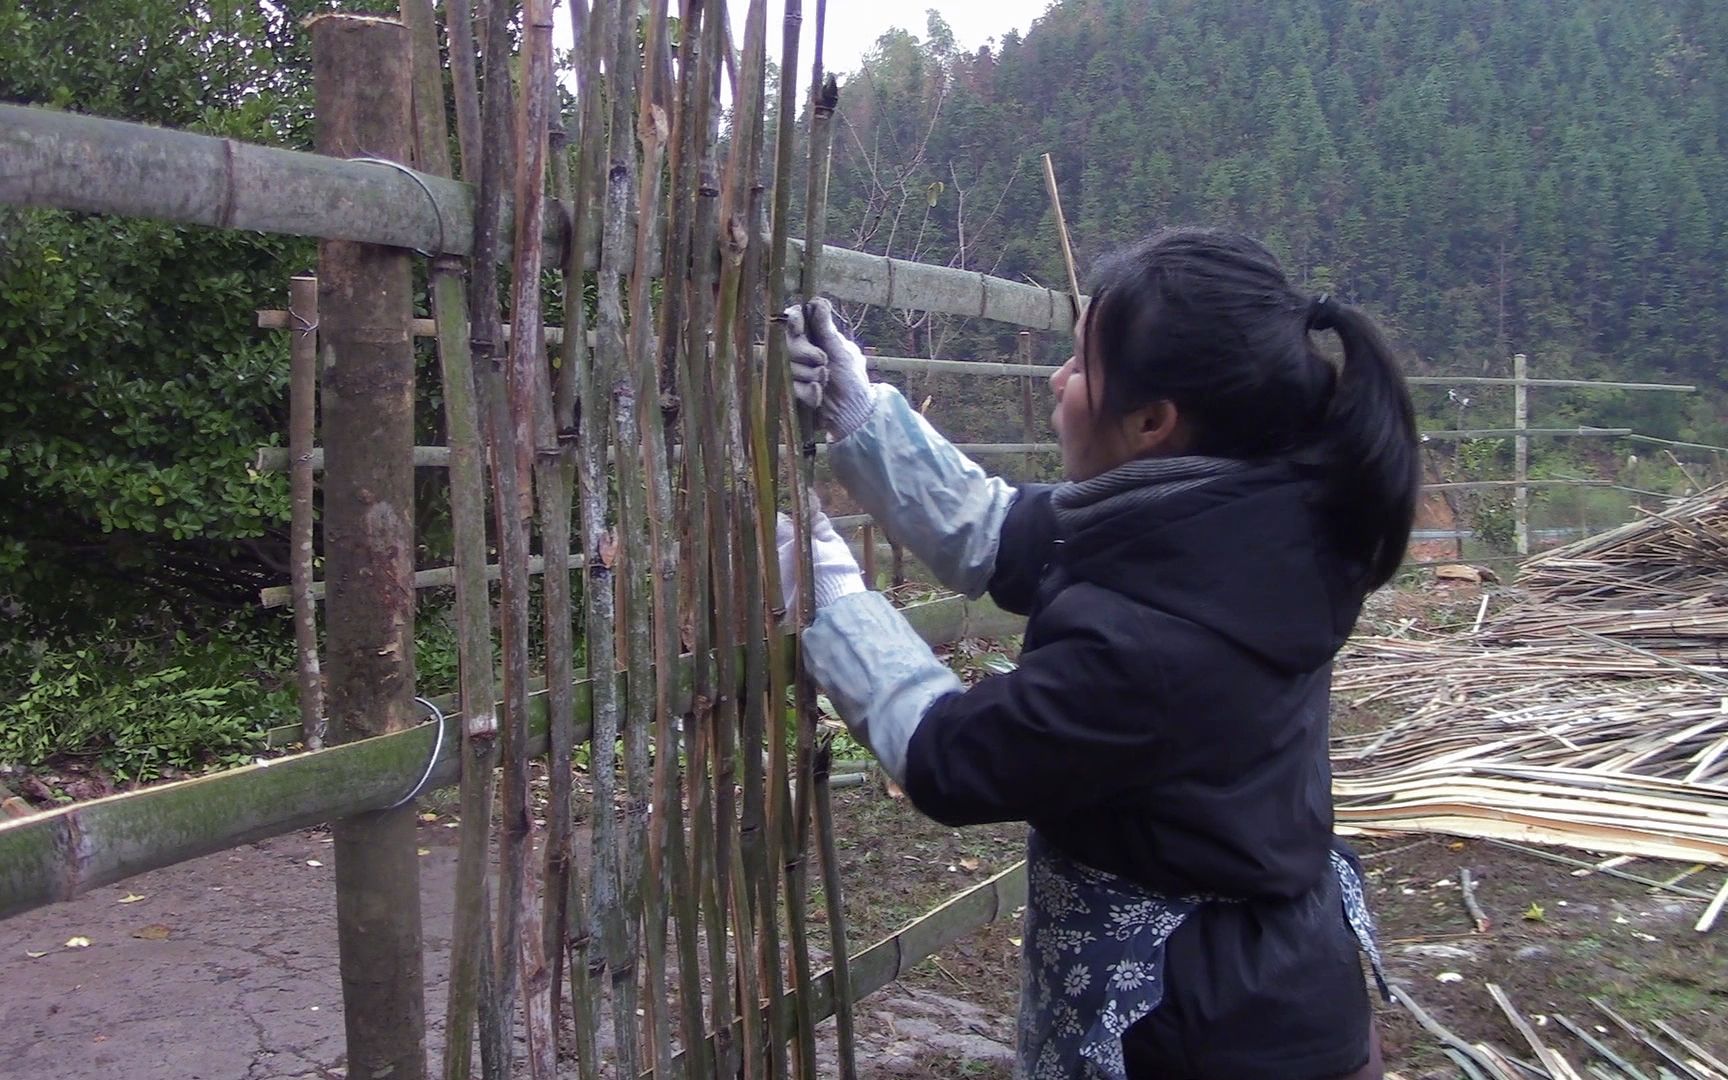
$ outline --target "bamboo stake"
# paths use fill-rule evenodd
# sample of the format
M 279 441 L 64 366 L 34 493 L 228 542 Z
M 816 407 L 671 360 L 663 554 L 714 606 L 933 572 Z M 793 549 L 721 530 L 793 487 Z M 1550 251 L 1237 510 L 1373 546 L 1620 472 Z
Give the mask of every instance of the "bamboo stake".
M 715 311 L 717 261 L 715 257 L 716 210 L 715 147 L 718 140 L 720 31 L 728 15 L 723 0 L 706 5 L 695 49 L 683 57 L 687 75 L 683 118 L 688 171 L 679 184 L 690 207 L 690 293 L 682 327 L 683 423 L 688 488 L 691 596 L 700 609 L 693 617 L 698 653 L 692 725 L 697 741 L 691 768 L 696 794 L 690 805 L 695 826 L 691 857 L 692 879 L 700 883 L 702 911 L 707 928 L 710 1015 L 714 1075 L 736 1076 L 742 1064 L 732 1032 L 737 996 L 754 992 L 754 971 L 741 965 L 754 946 L 749 918 L 731 921 L 733 863 L 738 851 L 734 787 L 736 757 L 733 740 L 737 715 L 736 623 L 730 584 L 733 580 L 725 460 L 722 456 L 708 335 Z M 728 976 L 727 942 L 729 921 L 734 927 L 741 982 L 735 987 Z M 707 663 L 705 647 L 719 648 L 719 667 Z
M 308 750 L 322 749 L 326 733 L 322 675 L 319 661 L 316 608 L 312 595 L 314 551 L 314 488 L 310 458 L 316 417 L 317 278 L 299 275 L 290 280 L 290 318 L 295 328 L 291 348 L 289 450 L 293 466 L 291 472 L 291 586 L 297 657 L 297 681 L 303 743 Z
M 627 580 L 638 580 L 647 568 L 639 535 L 643 515 L 636 505 L 638 480 L 627 434 L 634 435 L 634 400 L 630 397 L 628 351 L 623 304 L 621 254 L 628 246 L 628 213 L 634 178 L 636 147 L 631 131 L 637 61 L 635 24 L 630 7 L 620 4 L 607 23 L 610 62 L 607 95 L 611 104 L 602 265 L 598 281 L 598 345 L 594 394 L 608 394 L 613 414 L 612 433 L 618 447 L 618 518 Z M 615 627 L 626 635 L 627 707 L 625 762 L 626 799 L 624 828 L 612 837 L 607 856 L 618 887 L 605 923 L 617 1062 L 622 1075 L 639 1072 L 636 1022 L 639 971 L 636 966 L 641 909 L 639 852 L 647 808 L 643 787 L 647 748 L 649 629 L 639 588 L 625 587 L 619 596 Z M 597 768 L 611 771 L 615 766 L 610 744 Z M 609 800 L 600 811 L 610 816 L 614 808 Z M 608 429 L 586 429 L 596 436 Z
M 524 0 L 521 55 L 522 87 L 517 120 L 516 191 L 516 263 L 513 275 L 512 320 L 533 327 L 541 325 L 542 225 L 552 83 L 552 16 L 550 0 Z M 511 730 L 503 855 L 513 855 L 512 833 L 520 831 L 519 862 L 511 868 L 519 875 L 520 936 L 513 946 L 519 950 L 530 1074 L 538 1080 L 551 1080 L 557 1069 L 557 1027 L 550 958 L 559 952 L 556 942 L 548 946 L 546 923 L 557 919 L 545 919 L 529 882 L 535 827 L 529 800 L 525 716 Z M 507 379 L 518 477 L 523 481 L 532 473 L 541 509 L 543 550 L 556 555 L 569 551 L 570 502 L 563 480 L 563 457 L 554 440 L 551 391 L 541 335 L 525 332 L 511 338 Z M 570 686 L 573 678 L 569 578 L 567 571 L 544 574 L 542 600 L 548 675 L 552 762 L 548 816 L 562 830 L 570 818 L 573 722 Z M 524 481 L 518 490 L 517 515 L 524 538 L 529 533 L 535 495 Z M 555 836 L 547 845 L 547 893 L 566 859 Z M 524 544 L 519 572 L 526 617 L 527 550 Z M 521 639 L 528 638 L 525 618 Z M 523 749 L 516 749 L 519 730 Z
M 411 727 L 419 715 L 414 705 L 412 556 L 414 509 L 409 451 L 413 432 L 413 352 L 407 332 L 410 274 L 406 252 L 331 240 L 319 248 L 319 281 L 325 427 L 330 449 L 326 533 L 331 592 L 327 609 L 330 668 L 330 713 L 336 736 L 344 740 Z M 337 921 L 349 1068 L 357 1075 L 387 1075 L 413 1080 L 425 1076 L 422 946 L 413 806 L 398 805 L 382 813 L 339 821 L 335 827 Z M 319 151 L 340 158 L 368 152 L 407 161 L 412 143 L 407 30 L 392 20 L 326 14 L 311 22 Z
M 694 750 L 697 739 L 683 738 L 674 726 L 669 681 L 664 700 L 657 703 L 665 722 L 657 731 L 658 749 L 656 781 L 656 815 L 662 843 L 660 877 L 672 901 L 678 959 L 681 1043 L 693 1050 L 687 1069 L 696 1075 L 713 1074 L 704 1028 L 698 885 L 706 875 L 691 869 L 686 841 L 685 802 L 699 806 L 703 763 L 695 754 L 685 765 L 685 776 L 679 776 L 680 742 Z M 674 83 L 669 59 L 662 72 L 666 100 L 672 103 L 670 176 L 675 184 L 668 193 L 673 234 L 666 246 L 668 263 L 662 280 L 677 282 L 688 264 L 692 222 L 697 200 L 683 198 L 687 189 L 677 184 L 693 177 L 696 157 L 694 99 L 700 84 L 700 38 L 703 7 L 701 0 L 687 0 L 681 5 L 680 80 Z M 662 534 L 651 541 L 660 558 L 657 641 L 665 660 L 665 674 L 656 660 L 657 697 L 681 648 L 683 620 L 675 587 L 692 568 L 681 546 Z M 687 297 L 677 284 L 663 292 L 658 328 L 661 346 L 658 376 L 638 391 L 654 403 L 674 400 L 683 367 L 680 354 Z M 677 515 L 676 496 L 670 485 L 670 460 L 663 444 L 677 417 L 662 410 L 662 423 L 650 422 L 662 459 L 651 464 L 651 498 L 662 508 L 650 516 Z M 653 358 L 645 347 L 638 359 L 639 368 L 654 374 Z M 664 937 L 664 907 L 656 933 Z M 669 55 L 669 45 L 656 52 Z
M 663 427 L 654 411 L 659 401 L 658 354 L 652 343 L 649 243 L 658 214 L 664 149 L 669 133 L 666 111 L 655 103 L 657 56 L 665 32 L 666 6 L 652 5 L 646 20 L 642 85 L 638 94 L 637 131 L 641 147 L 637 210 L 636 262 L 630 285 L 631 377 L 626 396 L 615 393 L 614 404 L 619 434 L 619 486 L 633 494 L 624 503 L 640 513 L 641 523 L 630 521 L 627 561 L 637 582 L 646 574 L 649 584 L 634 612 L 633 626 L 647 627 L 650 641 L 640 641 L 639 631 L 632 634 L 632 649 L 643 649 L 643 657 L 632 656 L 632 669 L 652 658 L 654 678 L 651 702 L 655 748 L 652 784 L 656 819 L 648 840 L 647 862 L 642 879 L 652 1051 L 655 1065 L 672 1059 L 668 1006 L 669 996 L 665 951 L 669 918 L 668 829 L 679 825 L 670 805 L 679 798 L 670 678 L 678 649 L 675 588 L 676 550 L 663 537 L 663 523 L 673 511 Z M 626 447 L 641 446 L 640 468 L 647 475 L 639 479 Z M 642 770 L 646 774 L 646 724 L 641 724 Z M 637 502 L 634 492 L 641 488 L 646 502 Z M 687 970 L 681 974 L 687 980 L 700 973 Z M 700 1040 L 700 1025 L 689 1037 Z
M 590 443 L 604 455 L 603 425 L 578 430 L 576 415 L 578 372 L 592 372 L 581 254 L 589 248 L 592 217 L 586 210 L 598 181 L 598 164 L 604 156 L 605 134 L 600 77 L 601 59 L 609 45 L 601 30 L 603 0 L 598 0 L 591 14 L 586 0 L 574 0 L 570 6 L 573 42 L 580 47 L 581 60 L 578 78 L 580 117 L 577 175 L 573 184 L 567 152 L 553 156 L 553 181 L 559 195 L 579 210 L 572 214 L 571 239 L 565 250 L 562 267 L 565 322 L 572 331 L 561 340 L 561 359 L 553 395 L 554 422 L 560 441 L 579 436 L 584 440 L 576 455 L 586 460 Z M 568 942 L 575 1051 L 581 1080 L 597 1080 L 599 1073 L 597 1037 L 600 1005 L 594 972 L 601 958 L 595 949 L 595 931 L 583 884 L 567 849 L 573 806 L 548 807 L 558 841 L 550 850 L 546 877 L 547 949 L 556 956 L 558 943 Z M 598 550 L 585 524 L 598 516 L 598 532 L 604 532 L 604 511 L 591 508 L 592 484 L 584 484 L 582 495 L 583 546 L 585 553 Z M 555 484 L 564 501 L 564 514 L 567 519 L 570 495 L 577 482 L 577 462 L 566 455 Z M 596 573 L 591 567 L 584 592 L 585 641 L 593 643 L 593 590 Z M 552 995 L 555 1007 L 560 997 L 560 963 L 554 958 Z M 590 857 L 591 866 L 601 863 L 597 830 Z M 610 806 L 595 800 L 597 816 L 610 819 Z
M 520 489 L 529 479 L 517 473 L 517 457 L 507 444 L 512 428 L 503 370 L 503 340 L 495 266 L 504 234 L 501 211 L 505 188 L 511 110 L 508 47 L 509 5 L 499 0 L 489 8 L 484 57 L 485 91 L 473 260 L 476 270 L 470 277 L 470 339 L 493 491 L 501 573 L 500 635 L 503 645 L 503 723 L 505 768 L 495 940 L 488 950 L 493 974 L 481 1004 L 482 1066 L 487 1077 L 508 1077 L 512 1065 L 508 1041 L 519 972 L 517 951 L 526 872 L 525 832 L 516 824 L 526 820 L 526 699 L 528 682 L 527 538 L 521 511 Z
M 1648 1077 L 1605 1043 L 1564 1015 L 1555 1013 L 1554 1020 L 1594 1052 L 1633 1080 L 1649 1080 Z
M 1697 933 L 1708 933 L 1713 927 L 1715 923 L 1728 903 L 1728 880 L 1725 880 L 1722 886 L 1710 901 L 1694 928 Z
M 758 129 L 764 114 L 765 3 L 752 0 L 747 12 L 739 119 L 722 185 L 721 204 L 724 209 L 723 258 L 715 331 L 721 419 L 725 429 L 735 496 L 729 509 L 737 514 L 743 624 L 751 629 L 745 656 L 743 699 L 743 804 L 740 824 L 741 862 L 747 882 L 758 890 L 754 903 L 756 958 L 752 999 L 777 1001 L 783 983 L 774 866 L 770 865 L 779 834 L 765 795 L 779 804 L 786 789 L 783 721 L 774 687 L 783 645 L 778 635 L 766 643 L 753 629 L 778 603 L 767 598 L 777 596 L 777 559 L 774 555 L 772 459 L 767 455 L 766 420 L 756 415 L 759 395 L 748 386 L 749 354 L 740 347 L 749 334 L 748 301 L 756 286 L 744 274 L 750 227 L 751 196 L 760 144 Z M 767 1050 L 771 1076 L 789 1076 L 785 1019 L 776 1009 L 768 1012 Z M 762 751 L 766 735 L 772 776 L 763 784 Z M 753 1034 L 746 1025 L 746 1070 L 751 1066 Z
M 814 1026 L 810 1008 L 810 966 L 807 928 L 809 835 L 813 804 L 829 800 L 826 770 L 817 770 L 815 741 L 817 718 L 815 681 L 799 662 L 792 667 L 797 729 L 797 795 L 788 863 L 787 901 L 794 958 L 795 1014 L 798 1026 L 801 1077 L 815 1078 Z M 834 110 L 838 102 L 838 83 L 822 71 L 827 0 L 817 0 L 816 33 L 812 57 L 810 141 L 805 205 L 806 223 L 801 288 L 807 297 L 817 289 L 825 235 Z M 797 429 L 803 449 L 792 490 L 798 542 L 799 626 L 808 627 L 815 618 L 813 574 L 808 534 L 815 479 L 815 416 L 811 410 L 799 410 Z M 843 1080 L 856 1076 L 843 907 L 838 868 L 826 856 L 838 854 L 831 833 L 820 838 L 831 932 L 840 943 L 833 951 L 839 1001 L 839 1066 Z M 782 406 L 791 402 L 789 381 L 783 378 Z
M 848 934 L 843 901 L 843 876 L 836 835 L 831 795 L 831 735 L 818 746 L 815 774 L 815 808 L 817 837 L 820 849 L 824 893 L 830 933 L 830 951 L 834 982 L 836 1030 L 840 1070 L 843 1080 L 856 1077 L 857 1073 Z M 854 774 L 861 782 L 862 774 Z
M 490 936 L 490 903 L 487 881 L 497 731 L 486 560 L 485 487 L 479 417 L 460 264 L 447 255 L 433 259 L 430 277 L 451 460 L 449 482 L 456 563 L 451 575 L 456 588 L 463 759 L 457 880 L 443 1066 L 447 1080 L 464 1080 L 470 1073 L 481 958 Z M 437 175 L 450 174 L 435 20 L 429 0 L 405 0 L 400 7 L 412 38 L 416 109 L 416 159 L 424 170 Z M 449 12 L 453 65 L 460 70 L 462 59 L 456 31 L 471 32 L 454 5 Z M 472 52 L 467 53 L 467 89 L 472 90 Z M 464 83 L 457 77 L 459 102 Z
M 1078 324 L 1081 312 L 1081 297 L 1072 245 L 1062 206 L 1052 158 L 1048 152 L 1042 156 L 1047 189 L 1051 202 L 1052 212 L 1058 232 L 1068 281 L 1070 286 L 1069 297 L 1072 322 Z

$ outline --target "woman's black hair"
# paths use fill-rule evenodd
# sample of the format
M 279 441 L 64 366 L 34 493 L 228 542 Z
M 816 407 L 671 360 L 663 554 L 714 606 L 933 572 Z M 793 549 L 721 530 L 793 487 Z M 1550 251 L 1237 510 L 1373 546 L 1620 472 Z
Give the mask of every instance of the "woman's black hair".
M 1105 395 L 1097 407 L 1116 417 L 1158 400 L 1172 401 L 1194 437 L 1186 452 L 1245 460 L 1293 459 L 1318 469 L 1325 480 L 1327 512 L 1340 547 L 1362 568 L 1366 588 L 1377 588 L 1393 576 L 1406 553 L 1420 481 L 1416 426 L 1406 384 L 1384 336 L 1368 314 L 1323 294 L 1315 297 L 1292 286 L 1272 252 L 1249 236 L 1185 227 L 1158 232 L 1108 261 L 1093 278 L 1090 303 L 1083 317 L 1084 365 L 1101 365 Z M 1344 362 L 1337 368 L 1321 353 L 1311 334 L 1329 330 L 1339 335 Z

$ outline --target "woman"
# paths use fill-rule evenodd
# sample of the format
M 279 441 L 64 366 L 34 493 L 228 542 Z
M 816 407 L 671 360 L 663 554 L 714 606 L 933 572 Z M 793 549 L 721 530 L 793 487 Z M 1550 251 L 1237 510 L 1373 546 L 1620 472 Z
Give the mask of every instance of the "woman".
M 851 727 L 924 814 L 951 825 L 1020 820 L 1031 824 L 1019 1055 L 1024 1076 L 1276 1080 L 1380 1078 L 1382 1069 L 1358 946 L 1378 965 L 1355 861 L 1333 837 L 1327 736 L 1331 661 L 1351 631 L 1365 596 L 1397 571 L 1408 539 L 1419 480 L 1415 428 L 1406 387 L 1380 331 L 1359 309 L 1294 289 L 1267 248 L 1241 235 L 1179 229 L 1157 234 L 1108 263 L 1075 330 L 1075 353 L 1050 380 L 1066 483 L 1016 488 L 986 474 L 931 429 L 890 386 L 869 384 L 863 357 L 820 300 L 787 313 L 796 388 L 831 437 L 834 473 L 869 513 L 951 587 L 1030 616 L 1019 668 L 965 690 L 881 595 L 865 591 L 850 553 L 823 518 L 814 523 L 816 621 L 804 634 L 805 661 Z M 1344 360 L 1335 368 L 1315 345 L 1321 332 L 1339 336 Z

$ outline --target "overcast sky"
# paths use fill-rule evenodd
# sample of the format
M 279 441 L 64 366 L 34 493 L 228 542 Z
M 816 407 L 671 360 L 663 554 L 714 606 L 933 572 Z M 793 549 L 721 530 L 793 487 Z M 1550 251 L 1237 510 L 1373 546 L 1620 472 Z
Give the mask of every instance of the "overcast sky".
M 958 47 L 971 50 L 994 38 L 998 40 L 1011 28 L 1024 33 L 1032 21 L 1043 13 L 1052 0 L 829 0 L 824 44 L 825 68 L 842 73 L 856 71 L 862 57 L 881 34 L 896 26 L 905 29 L 922 39 L 925 35 L 927 10 L 937 9 L 952 28 Z M 804 34 L 800 50 L 800 67 L 807 75 L 810 53 L 814 46 L 815 0 L 802 0 Z M 784 0 L 768 0 L 769 55 L 778 60 Z M 555 19 L 557 47 L 568 48 L 570 43 L 568 16 L 561 10 Z M 745 0 L 735 0 L 727 6 L 733 15 L 737 43 L 741 46 Z

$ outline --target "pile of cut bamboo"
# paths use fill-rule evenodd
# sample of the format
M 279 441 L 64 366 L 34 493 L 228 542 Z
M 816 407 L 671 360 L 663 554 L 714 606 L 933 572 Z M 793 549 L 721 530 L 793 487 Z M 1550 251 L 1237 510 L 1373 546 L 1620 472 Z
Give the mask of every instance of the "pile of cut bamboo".
M 1344 828 L 1375 832 L 1432 831 L 1702 862 L 1728 863 L 1728 489 L 1716 489 L 1660 514 L 1533 560 L 1522 580 L 1526 599 L 1473 634 L 1447 639 L 1369 639 L 1352 646 L 1333 683 L 1340 706 L 1391 712 L 1394 721 L 1374 734 L 1342 737 L 1334 745 L 1336 815 Z

